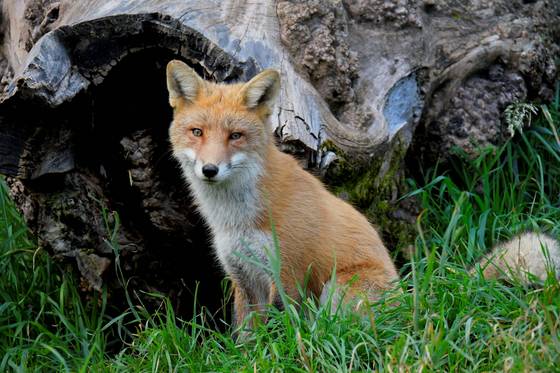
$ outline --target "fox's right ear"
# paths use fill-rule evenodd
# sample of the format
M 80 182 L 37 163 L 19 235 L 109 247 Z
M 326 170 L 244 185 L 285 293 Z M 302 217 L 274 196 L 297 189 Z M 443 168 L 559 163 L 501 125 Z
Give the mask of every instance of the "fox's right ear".
M 270 69 L 266 69 L 254 77 L 248 82 L 243 85 L 241 92 L 243 98 L 246 105 L 249 109 L 256 109 L 260 107 L 263 107 L 271 110 L 280 87 L 280 76 L 277 70 Z
M 173 60 L 168 63 L 166 71 L 167 75 L 167 86 L 169 93 L 169 100 L 171 107 L 175 108 L 180 100 L 182 99 L 189 103 L 193 101 L 197 96 L 200 90 L 203 86 L 204 82 L 193 69 L 183 62 L 178 60 Z

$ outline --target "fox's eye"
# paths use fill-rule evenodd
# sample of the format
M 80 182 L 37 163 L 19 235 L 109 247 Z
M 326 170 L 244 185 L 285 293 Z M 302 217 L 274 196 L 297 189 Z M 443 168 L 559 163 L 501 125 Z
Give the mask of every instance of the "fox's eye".
M 195 137 L 199 137 L 202 136 L 202 130 L 198 128 L 194 128 L 191 130 L 193 134 Z
M 230 134 L 230 139 L 232 140 L 236 140 L 241 138 L 242 137 L 242 133 L 238 132 L 234 132 Z

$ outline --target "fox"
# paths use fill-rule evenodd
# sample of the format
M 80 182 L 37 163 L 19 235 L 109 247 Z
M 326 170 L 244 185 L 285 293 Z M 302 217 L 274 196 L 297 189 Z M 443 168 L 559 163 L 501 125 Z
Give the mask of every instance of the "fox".
M 173 119 L 169 128 L 169 137 L 173 155 L 178 162 L 194 199 L 194 203 L 210 229 L 215 255 L 227 276 L 231 279 L 233 292 L 233 326 L 240 326 L 252 311 L 262 314 L 268 305 L 283 307 L 277 284 L 266 269 L 270 264 L 270 249 L 274 247 L 276 233 L 280 258 L 280 282 L 285 293 L 293 300 L 301 300 L 301 285 L 305 283 L 307 292 L 322 303 L 331 302 L 333 307 L 340 302 L 347 303 L 359 299 L 375 302 L 386 291 L 394 288 L 399 279 L 396 267 L 376 228 L 352 205 L 330 193 L 320 180 L 303 169 L 295 158 L 280 151 L 275 144 L 270 118 L 280 87 L 280 74 L 274 69 L 264 70 L 245 83 L 221 84 L 204 80 L 190 67 L 180 60 L 172 60 L 167 64 L 166 73 L 169 103 L 173 110 Z M 499 244 L 469 272 L 474 275 L 479 266 L 485 279 L 500 278 L 528 272 L 543 280 L 546 259 L 542 249 L 547 246 L 552 265 L 560 275 L 560 244 L 548 235 L 527 232 L 508 242 Z
M 279 243 L 280 283 L 290 299 L 299 300 L 301 295 L 298 287 L 306 282 L 306 291 L 319 299 L 325 300 L 328 292 L 337 285 L 348 286 L 348 298 L 362 295 L 374 301 L 399 278 L 396 268 L 377 231 L 364 216 L 348 203 L 330 193 L 320 181 L 301 167 L 296 159 L 277 148 L 269 119 L 280 87 L 280 75 L 275 69 L 264 70 L 246 83 L 218 84 L 204 80 L 189 66 L 177 59 L 167 64 L 167 85 L 173 116 L 169 134 L 173 155 L 178 161 L 198 209 L 210 229 L 216 257 L 232 283 L 234 324 L 239 326 L 251 311 L 262 312 L 267 305 L 282 306 L 277 286 L 265 268 L 270 265 L 270 256 L 266 251 L 274 247 L 273 227 Z M 329 283 L 334 269 L 337 284 Z

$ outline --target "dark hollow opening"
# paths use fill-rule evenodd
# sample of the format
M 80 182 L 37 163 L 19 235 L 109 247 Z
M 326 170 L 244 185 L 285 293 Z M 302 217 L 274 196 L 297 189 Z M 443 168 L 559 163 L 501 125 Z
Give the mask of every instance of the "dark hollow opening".
M 107 182 L 105 193 L 112 204 L 111 209 L 118 212 L 123 229 L 130 233 L 139 249 L 136 253 L 122 259 L 124 275 L 130 280 L 129 291 L 160 292 L 170 297 L 177 315 L 184 319 L 192 318 L 196 298 L 197 310 L 202 306 L 211 314 L 218 326 L 220 319 L 229 317 L 224 306 L 223 275 L 214 258 L 207 229 L 193 206 L 178 165 L 172 156 L 168 136 L 168 130 L 172 117 L 166 86 L 165 71 L 167 62 L 178 57 L 167 49 L 153 48 L 128 55 L 112 69 L 101 85 L 90 90 L 92 106 L 92 130 L 80 140 L 79 153 L 83 157 L 82 161 L 95 171 L 105 175 Z M 157 306 L 161 300 L 141 295 L 143 304 Z M 201 66 L 192 66 L 201 73 Z M 108 282 L 116 280 L 109 277 Z

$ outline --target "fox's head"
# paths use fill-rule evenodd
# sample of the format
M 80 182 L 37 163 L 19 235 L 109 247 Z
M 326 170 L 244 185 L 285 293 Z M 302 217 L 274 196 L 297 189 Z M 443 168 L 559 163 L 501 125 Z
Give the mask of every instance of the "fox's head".
M 195 71 L 181 61 L 173 60 L 167 66 L 167 84 L 170 104 L 174 111 L 174 117 L 169 132 L 174 155 L 179 161 L 188 179 L 193 180 L 200 180 L 209 184 L 220 184 L 227 181 L 242 180 L 260 170 L 272 139 L 268 121 L 280 84 L 279 73 L 274 70 L 265 70 L 246 83 L 226 85 L 209 82 L 200 78 Z

